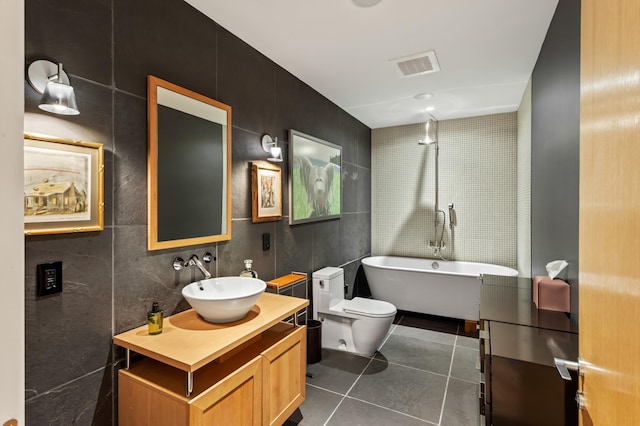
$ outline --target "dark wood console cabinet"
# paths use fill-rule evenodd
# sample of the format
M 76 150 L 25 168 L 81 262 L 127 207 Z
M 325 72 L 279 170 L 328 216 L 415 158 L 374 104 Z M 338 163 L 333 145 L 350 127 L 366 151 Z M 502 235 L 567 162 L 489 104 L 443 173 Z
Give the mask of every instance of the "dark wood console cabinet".
M 571 323 L 568 315 L 561 312 L 538 310 L 532 302 L 532 281 L 528 278 L 483 276 L 480 311 L 480 348 L 481 368 L 484 378 L 480 385 L 480 409 L 485 418 L 485 426 L 531 426 L 578 425 L 578 413 L 574 398 L 577 387 L 577 380 L 574 374 L 572 381 L 564 381 L 554 367 L 553 357 L 578 360 L 578 339 L 577 326 Z

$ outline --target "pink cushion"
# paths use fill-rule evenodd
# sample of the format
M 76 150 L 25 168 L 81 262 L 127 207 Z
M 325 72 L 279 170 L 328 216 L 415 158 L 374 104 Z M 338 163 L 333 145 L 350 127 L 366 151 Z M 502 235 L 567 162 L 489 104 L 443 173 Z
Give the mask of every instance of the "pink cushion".
M 535 276 L 533 282 L 533 299 L 534 303 L 538 309 L 566 312 L 570 312 L 570 287 L 568 283 L 559 279 L 552 279 L 547 276 Z

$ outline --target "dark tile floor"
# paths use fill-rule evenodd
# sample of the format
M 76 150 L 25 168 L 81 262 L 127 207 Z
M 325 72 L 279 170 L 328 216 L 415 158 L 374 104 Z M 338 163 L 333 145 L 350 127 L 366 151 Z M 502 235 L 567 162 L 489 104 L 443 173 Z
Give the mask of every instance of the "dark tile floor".
M 340 351 L 322 349 L 322 361 L 307 366 L 307 371 L 312 377 L 307 378 L 306 399 L 300 408 L 303 418 L 299 424 L 303 426 L 325 425 L 374 426 L 405 425 L 478 426 L 480 421 L 478 411 L 479 356 L 477 336 L 464 335 L 464 322 L 448 319 L 404 312 L 400 311 L 381 350 L 372 357 L 364 357 Z

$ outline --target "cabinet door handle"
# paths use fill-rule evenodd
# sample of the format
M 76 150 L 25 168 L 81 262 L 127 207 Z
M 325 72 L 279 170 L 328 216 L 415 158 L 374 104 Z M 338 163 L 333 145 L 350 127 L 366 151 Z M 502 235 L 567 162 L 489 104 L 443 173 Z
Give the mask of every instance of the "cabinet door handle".
M 555 366 L 559 373 L 561 377 L 565 380 L 571 381 L 572 379 L 569 370 L 578 372 L 579 375 L 581 375 L 580 361 L 576 362 L 554 357 L 554 362 Z

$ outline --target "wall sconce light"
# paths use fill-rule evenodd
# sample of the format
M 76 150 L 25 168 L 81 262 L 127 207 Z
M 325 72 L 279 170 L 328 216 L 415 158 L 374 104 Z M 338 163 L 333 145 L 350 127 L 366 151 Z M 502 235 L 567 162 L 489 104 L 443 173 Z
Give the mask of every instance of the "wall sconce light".
M 274 140 L 270 135 L 266 134 L 262 136 L 261 143 L 264 151 L 270 154 L 270 157 L 266 160 L 273 162 L 283 162 L 282 148 L 277 146 L 277 136 Z
M 70 84 L 69 79 L 63 68 L 62 63 L 56 64 L 46 60 L 37 60 L 30 64 L 27 75 L 28 81 L 35 90 L 43 95 L 39 105 L 40 109 L 53 113 L 64 115 L 78 115 L 79 111 L 77 106 L 73 87 Z

